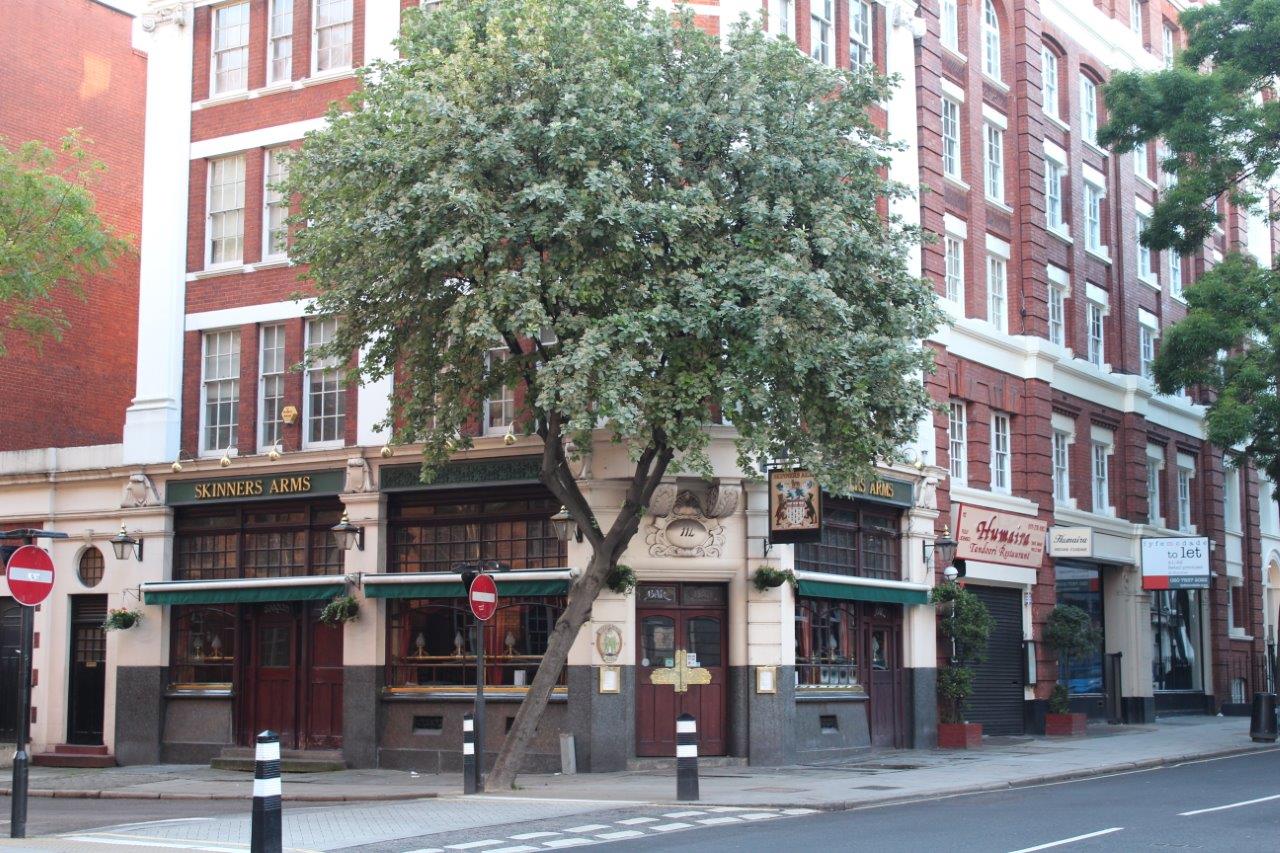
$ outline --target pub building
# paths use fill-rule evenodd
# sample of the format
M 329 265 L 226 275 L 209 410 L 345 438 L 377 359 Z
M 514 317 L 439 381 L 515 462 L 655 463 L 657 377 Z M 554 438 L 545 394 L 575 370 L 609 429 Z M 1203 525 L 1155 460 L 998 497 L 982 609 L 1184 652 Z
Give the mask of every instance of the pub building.
M 170 544 L 138 585 L 146 629 L 118 632 L 115 702 L 140 711 L 116 716 L 113 741 L 120 762 L 242 762 L 257 731 L 274 729 L 294 760 L 436 772 L 460 768 L 462 716 L 471 711 L 476 685 L 476 641 L 460 571 L 480 565 L 498 581 L 498 610 L 485 625 L 486 760 L 492 760 L 541 661 L 549 636 L 589 550 L 557 516 L 560 506 L 537 480 L 539 458 L 481 445 L 424 485 L 411 450 L 349 458 L 344 468 L 284 469 L 252 460 L 238 476 L 169 475 L 150 513 L 172 527 Z M 853 755 L 874 746 L 931 746 L 935 729 L 935 626 L 924 544 L 933 545 L 936 509 L 915 505 L 934 469 L 901 466 L 860 489 L 825 494 L 818 538 L 793 544 L 771 543 L 768 484 L 729 473 L 713 481 L 673 476 L 659 488 L 622 563 L 632 568 L 639 583 L 627 594 L 604 590 L 576 641 L 526 759 L 525 770 L 560 770 L 560 732 L 572 733 L 579 771 L 612 771 L 675 755 L 675 717 L 689 711 L 699 720 L 700 754 L 759 764 L 783 764 Z M 588 469 L 579 478 L 603 525 L 621 498 L 624 481 L 591 477 Z M 321 621 L 325 605 L 346 595 L 355 599 L 356 619 Z M 598 471 L 618 470 L 623 451 L 601 442 L 589 463 Z M 761 568 L 793 570 L 795 582 L 757 588 L 752 576 Z

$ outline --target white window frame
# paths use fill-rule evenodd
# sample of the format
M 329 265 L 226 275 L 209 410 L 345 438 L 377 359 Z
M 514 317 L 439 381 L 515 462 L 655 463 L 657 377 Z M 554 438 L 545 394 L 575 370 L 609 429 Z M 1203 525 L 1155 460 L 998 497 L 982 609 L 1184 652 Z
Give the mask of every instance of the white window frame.
M 304 449 L 320 449 L 341 447 L 345 445 L 345 435 L 346 419 L 349 414 L 346 410 L 346 388 L 343 381 L 343 366 L 341 360 L 331 357 L 306 366 L 304 375 L 302 432 L 303 436 L 302 445 Z M 336 388 L 332 391 L 336 396 L 338 412 L 335 417 L 339 435 L 331 439 L 312 439 L 312 419 L 317 416 L 313 409 L 312 392 L 313 378 L 320 374 L 332 373 Z M 305 322 L 304 352 L 332 339 L 332 334 L 336 331 L 337 319 L 329 317 L 312 317 Z M 318 328 L 322 332 L 320 341 L 315 341 L 315 332 Z M 319 377 L 326 385 L 328 381 L 324 376 Z M 331 393 L 328 389 L 322 389 L 321 394 Z
M 1195 459 L 1186 454 L 1178 453 L 1178 479 L 1177 508 L 1177 529 L 1181 532 L 1196 532 L 1192 523 L 1191 502 L 1191 481 L 1195 476 Z
M 1107 245 L 1103 242 L 1104 232 L 1102 213 L 1106 192 L 1105 186 L 1099 185 L 1086 178 L 1084 182 L 1085 238 L 1086 249 L 1098 255 L 1106 256 L 1108 249 Z
M 278 191 L 272 189 L 271 185 L 287 179 L 288 170 L 281 155 L 287 155 L 289 149 L 285 147 L 268 148 L 264 153 L 263 170 L 262 258 L 266 260 L 288 258 L 288 225 L 284 222 L 289 212 L 288 200 Z M 273 227 L 272 222 L 274 213 L 282 213 L 283 217 L 279 231 L 284 235 L 279 247 L 273 244 Z
M 784 36 L 794 41 L 796 26 L 795 18 L 796 6 L 794 0 L 773 0 L 770 4 L 771 15 L 770 26 L 773 36 Z
M 1002 81 L 1002 57 L 1000 25 L 993 0 L 984 0 L 982 15 L 982 70 L 989 77 L 998 82 Z
M 959 101 L 944 95 L 942 101 L 942 148 L 944 176 L 958 181 L 962 181 L 962 152 L 961 110 Z
M 1159 322 L 1157 317 L 1144 309 L 1139 309 L 1139 337 L 1140 375 L 1147 379 L 1153 380 L 1151 369 L 1155 357 L 1156 343 L 1159 337 Z
M 1081 112 L 1081 131 L 1083 141 L 1095 148 L 1098 147 L 1097 135 L 1099 123 L 1097 84 L 1085 74 L 1081 74 L 1079 78 L 1080 82 Z
M 1169 291 L 1171 296 L 1179 299 L 1183 298 L 1184 285 L 1183 276 L 1183 259 L 1181 253 L 1174 249 L 1170 249 L 1167 254 L 1169 267 Z
M 1141 39 L 1143 36 L 1143 5 L 1142 0 L 1130 0 L 1130 20 L 1129 22 L 1130 30 Z
M 286 326 L 282 323 L 263 324 L 259 330 L 259 364 L 258 387 L 258 442 L 259 452 L 266 452 L 280 444 L 283 437 L 283 421 L 279 415 L 284 405 L 287 376 L 285 360 Z M 279 396 L 273 395 L 271 399 L 278 399 L 274 418 L 268 418 L 268 402 L 267 387 L 270 380 L 278 380 Z M 275 441 L 268 432 L 273 426 L 275 434 Z M 278 340 L 278 346 L 268 346 L 269 342 L 275 344 Z M 279 355 L 277 363 L 274 353 L 278 351 Z
M 963 307 L 965 288 L 964 251 L 965 239 L 961 236 L 949 232 L 944 235 L 944 282 L 945 298 Z
M 1064 347 L 1067 347 L 1067 317 L 1065 300 L 1070 296 L 1070 277 L 1067 271 L 1053 265 L 1047 266 L 1048 291 L 1048 318 L 1047 333 L 1050 342 Z
M 1163 66 L 1166 70 L 1170 70 L 1174 67 L 1175 53 L 1175 37 L 1174 28 L 1167 23 L 1162 23 L 1162 60 Z
M 240 335 L 237 329 L 206 330 L 201 337 L 201 381 L 199 423 L 199 444 L 201 457 L 222 454 L 235 455 L 238 441 L 240 373 Z M 217 424 L 211 423 L 209 416 L 210 395 L 212 390 L 218 393 L 217 404 L 229 404 L 230 418 L 224 423 L 220 418 Z M 210 429 L 219 432 L 227 430 L 227 442 L 210 441 Z M 215 375 L 211 375 L 210 368 L 211 360 L 216 366 L 226 362 L 226 370 L 217 370 Z M 229 393 L 229 397 L 222 397 L 224 392 Z
M 268 85 L 287 83 L 292 80 L 294 7 L 293 0 L 270 0 L 267 11 L 268 31 L 266 60 Z M 288 55 L 283 74 L 276 74 L 276 61 L 284 57 L 276 57 L 276 44 L 288 44 Z M 287 20 L 287 32 L 284 27 L 277 28 L 283 20 Z
M 1061 236 L 1067 235 L 1069 231 L 1066 215 L 1067 204 L 1064 189 L 1064 181 L 1068 171 L 1065 164 L 1046 154 L 1045 168 L 1046 224 L 1050 230 Z
M 209 93 L 211 98 L 248 91 L 249 82 L 249 47 L 251 35 L 251 14 L 248 0 L 239 1 L 216 6 L 211 10 L 210 63 Z M 233 25 L 243 30 L 243 37 L 239 44 L 228 47 L 219 48 L 220 25 L 225 24 L 220 19 L 224 13 L 229 13 L 232 9 L 241 11 L 244 16 L 243 23 Z M 219 58 L 221 53 L 229 56 L 234 53 L 240 54 L 241 60 L 239 72 L 242 76 L 241 85 L 224 87 L 219 87 Z
M 836 59 L 834 45 L 835 19 L 835 0 L 811 0 L 810 9 L 810 58 L 826 66 L 834 66 Z
M 1005 413 L 993 412 L 991 422 L 991 456 L 990 460 L 991 478 L 991 492 L 1009 495 L 1012 491 L 1012 450 L 1011 417 Z
M 986 277 L 987 291 L 988 322 L 999 332 L 1007 333 L 1008 327 L 1007 258 L 989 251 L 987 255 L 987 273 Z
M 1137 276 L 1146 283 L 1157 283 L 1155 271 L 1153 265 L 1152 250 L 1141 241 L 1142 234 L 1150 227 L 1150 217 L 1140 212 L 1135 214 L 1135 241 L 1137 256 Z
M 855 70 L 862 67 L 875 67 L 874 38 L 874 10 L 869 0 L 850 0 L 850 23 L 849 30 L 850 52 L 850 69 Z M 861 59 L 855 58 L 855 47 Z
M 1059 67 L 1057 55 L 1048 45 L 1042 45 L 1042 106 L 1044 113 L 1054 118 L 1060 118 L 1060 102 Z
M 968 480 L 967 407 L 963 401 L 951 400 L 948 409 L 948 434 L 949 474 L 954 485 L 965 485 Z
M 489 397 L 484 400 L 482 416 L 482 435 L 504 435 L 513 430 L 516 416 L 515 387 L 503 385 L 499 390 L 501 397 Z M 495 357 L 499 357 L 502 362 L 510 357 L 510 349 L 504 345 L 491 347 L 485 354 L 486 373 L 490 370 Z M 494 403 L 501 406 L 503 411 L 494 423 Z M 509 406 L 509 415 L 505 412 Z
M 245 220 L 245 154 L 236 154 L 231 156 L 209 159 L 207 169 L 205 259 L 205 268 L 217 268 L 242 265 L 244 256 Z M 223 250 L 221 259 L 214 261 L 216 241 L 233 241 L 237 249 L 233 255 Z M 238 216 L 238 229 L 233 237 L 229 236 L 224 223 L 234 222 Z M 218 179 L 224 167 L 233 169 L 229 180 L 224 176 Z M 228 186 L 232 195 L 231 205 L 227 203 L 226 195 Z M 222 229 L 215 228 L 215 223 L 223 223 Z M 215 232 L 220 232 L 220 236 L 215 236 Z
M 1054 499 L 1056 504 L 1065 505 L 1070 502 L 1070 468 L 1069 455 L 1070 435 L 1066 432 L 1055 429 L 1052 434 L 1052 468 Z
M 1004 129 L 987 120 L 984 124 L 984 189 L 987 199 L 1004 205 L 1005 201 L 1004 142 Z
M 1086 308 L 1086 360 L 1100 369 L 1106 369 L 1105 324 L 1106 317 L 1109 312 L 1108 303 L 1097 298 L 1094 291 L 1099 290 L 1090 284 Z
M 311 34 L 311 75 L 337 73 L 354 68 L 355 20 L 355 0 L 312 0 Z M 320 35 L 322 29 L 338 28 L 342 26 L 348 27 L 351 35 L 348 49 L 349 53 L 348 62 L 344 65 L 339 64 L 320 69 Z M 351 9 L 351 17 L 346 23 L 331 24 L 323 28 L 320 25 L 319 8 L 322 3 L 340 3 L 349 1 Z
M 1092 510 L 1096 515 L 1114 516 L 1114 508 L 1111 502 L 1110 481 L 1110 459 L 1114 451 L 1115 436 L 1112 430 L 1092 425 L 1091 430 L 1090 463 L 1091 467 L 1091 500 Z
M 955 53 L 960 54 L 959 39 L 959 21 L 958 0 L 941 0 L 940 9 L 940 39 L 943 46 Z
M 1144 141 L 1137 144 L 1132 152 L 1135 175 L 1144 182 L 1151 183 L 1149 176 L 1149 160 L 1148 143 Z
M 1164 448 L 1158 445 L 1147 445 L 1146 460 L 1147 473 L 1146 488 L 1148 504 L 1148 514 L 1147 521 L 1149 525 L 1157 527 L 1165 527 L 1165 520 L 1161 513 L 1162 508 L 1163 476 L 1165 465 Z
M 1226 532 L 1239 535 L 1243 533 L 1241 506 L 1241 483 L 1240 470 L 1224 461 L 1223 476 L 1223 518 L 1224 528 Z

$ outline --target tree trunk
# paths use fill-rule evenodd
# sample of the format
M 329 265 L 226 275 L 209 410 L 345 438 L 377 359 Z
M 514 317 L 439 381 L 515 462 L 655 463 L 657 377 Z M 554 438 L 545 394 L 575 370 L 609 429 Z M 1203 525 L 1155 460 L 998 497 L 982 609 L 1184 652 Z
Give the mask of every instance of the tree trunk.
M 486 781 L 486 790 L 501 791 L 512 787 L 525 753 L 566 662 L 571 647 L 588 618 L 613 562 L 613 554 L 596 550 L 586 571 L 575 583 L 564 611 L 554 627 L 541 663 L 518 711 L 494 766 Z

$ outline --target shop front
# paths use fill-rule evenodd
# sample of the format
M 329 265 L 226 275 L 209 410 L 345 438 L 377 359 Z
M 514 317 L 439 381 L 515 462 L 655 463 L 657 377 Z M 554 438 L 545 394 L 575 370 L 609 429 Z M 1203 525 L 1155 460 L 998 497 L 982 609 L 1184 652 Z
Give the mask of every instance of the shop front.
M 143 603 L 165 607 L 169 647 L 160 750 L 165 761 L 204 762 L 236 747 L 252 747 L 256 733 L 268 728 L 279 733 L 283 749 L 340 751 L 343 744 L 343 628 L 319 620 L 325 604 L 348 590 L 341 554 L 330 531 L 342 516 L 340 471 L 320 471 L 283 475 L 169 483 L 166 498 L 174 513 L 172 580 L 142 583 Z

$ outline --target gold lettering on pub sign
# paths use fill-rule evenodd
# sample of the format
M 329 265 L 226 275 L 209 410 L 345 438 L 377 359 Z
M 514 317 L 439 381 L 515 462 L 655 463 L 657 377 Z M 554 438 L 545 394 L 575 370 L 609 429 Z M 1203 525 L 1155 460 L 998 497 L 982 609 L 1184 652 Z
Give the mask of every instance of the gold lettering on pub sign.
M 194 484 L 195 500 L 206 500 L 245 497 L 255 497 L 305 493 L 311 490 L 311 475 L 274 477 L 269 480 L 265 478 L 229 481 L 218 481 Z
M 884 480 L 876 480 L 869 483 L 856 483 L 852 491 L 862 494 L 890 499 L 894 498 L 894 487 L 891 482 Z

